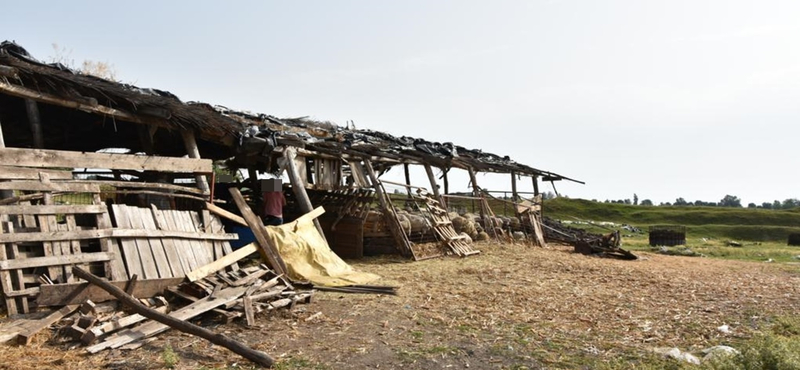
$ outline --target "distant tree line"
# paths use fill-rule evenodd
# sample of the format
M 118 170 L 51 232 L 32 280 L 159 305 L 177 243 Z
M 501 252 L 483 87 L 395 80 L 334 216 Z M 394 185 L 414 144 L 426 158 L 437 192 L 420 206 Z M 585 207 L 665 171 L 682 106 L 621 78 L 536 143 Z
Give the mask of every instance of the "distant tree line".
M 687 201 L 682 197 L 677 198 L 674 203 L 668 202 L 661 202 L 657 206 L 695 206 L 718 207 L 743 207 L 739 197 L 731 195 L 727 195 L 718 202 L 709 202 L 698 200 L 691 202 Z M 773 209 L 777 210 L 786 209 L 791 209 L 800 207 L 800 201 L 796 197 L 782 201 L 776 200 L 773 202 L 764 202 L 759 205 L 755 203 L 749 203 L 746 208 L 761 209 Z M 633 194 L 633 199 L 610 200 L 606 199 L 603 203 L 623 204 L 649 206 L 655 205 L 650 199 L 645 199 L 640 202 L 637 194 Z

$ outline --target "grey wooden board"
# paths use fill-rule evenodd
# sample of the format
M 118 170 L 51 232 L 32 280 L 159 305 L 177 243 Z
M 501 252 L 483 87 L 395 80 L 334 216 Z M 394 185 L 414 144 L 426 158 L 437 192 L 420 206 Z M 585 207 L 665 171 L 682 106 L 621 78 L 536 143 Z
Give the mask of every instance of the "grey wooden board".
M 148 260 L 143 260 L 140 254 L 140 248 L 135 239 L 121 239 L 122 252 L 127 269 L 129 278 L 136 275 L 144 279 L 152 279 L 157 277 L 157 271 L 151 270 L 145 273 L 145 265 L 148 261 L 152 265 L 152 254 Z M 114 218 L 117 222 L 116 227 L 121 228 L 130 228 L 131 224 L 124 205 L 113 205 L 112 208 L 114 214 Z M 148 253 L 150 253 L 148 244 Z
M 164 250 L 173 277 L 180 277 L 185 276 L 185 274 L 179 254 L 174 244 L 174 240 L 170 238 L 163 238 L 159 240 Z M 145 229 L 154 230 L 158 229 L 155 219 L 162 215 L 156 215 L 157 209 L 153 206 L 149 211 L 152 217 L 148 218 L 143 218 Z
M 149 321 L 136 327 L 108 337 L 105 341 L 86 348 L 89 353 L 96 353 L 108 348 L 118 348 L 124 345 L 168 330 L 170 327 L 155 321 Z M 209 297 L 199 300 L 180 309 L 172 312 L 169 315 L 181 320 L 186 320 L 213 309 L 231 302 L 242 296 L 249 286 L 222 289 L 215 297 Z

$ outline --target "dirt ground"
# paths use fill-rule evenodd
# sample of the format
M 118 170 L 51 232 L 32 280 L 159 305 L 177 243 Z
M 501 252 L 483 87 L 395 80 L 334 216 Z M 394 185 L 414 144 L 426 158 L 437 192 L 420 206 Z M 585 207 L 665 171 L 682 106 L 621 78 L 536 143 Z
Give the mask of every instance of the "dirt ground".
M 318 292 L 312 304 L 297 306 L 293 312 L 257 316 L 258 326 L 250 329 L 239 323 L 211 326 L 212 330 L 228 334 L 272 355 L 278 360 L 278 369 L 436 369 L 443 368 L 510 369 L 623 367 L 652 357 L 652 347 L 674 347 L 693 352 L 718 344 L 735 344 L 776 316 L 796 314 L 800 305 L 800 267 L 792 265 L 669 256 L 641 253 L 639 261 L 619 261 L 572 254 L 569 247 L 536 248 L 520 245 L 480 244 L 481 256 L 409 262 L 396 258 L 375 258 L 352 262 L 355 268 L 384 276 L 377 284 L 399 286 L 399 296 L 364 295 Z M 114 350 L 89 357 L 77 345 L 58 344 L 52 332 L 39 335 L 31 347 L 0 346 L 0 369 L 64 368 L 69 369 L 165 369 L 208 369 L 251 368 L 249 361 L 197 338 L 174 332 L 164 334 L 136 350 L 126 351 Z M 717 329 L 722 325 L 729 325 L 730 334 Z

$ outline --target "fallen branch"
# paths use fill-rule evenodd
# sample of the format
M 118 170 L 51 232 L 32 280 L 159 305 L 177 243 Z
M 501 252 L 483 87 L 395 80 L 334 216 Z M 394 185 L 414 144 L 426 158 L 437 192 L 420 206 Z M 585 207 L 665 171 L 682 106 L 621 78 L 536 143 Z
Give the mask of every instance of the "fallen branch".
M 135 299 L 117 287 L 98 277 L 76 266 L 72 268 L 74 275 L 100 287 L 129 307 L 135 312 L 141 315 L 183 332 L 198 336 L 209 341 L 214 344 L 222 346 L 240 355 L 253 362 L 266 367 L 273 367 L 274 361 L 268 354 L 251 348 L 222 334 L 216 334 L 207 329 L 193 324 L 187 321 L 180 320 L 147 307 L 143 305 Z

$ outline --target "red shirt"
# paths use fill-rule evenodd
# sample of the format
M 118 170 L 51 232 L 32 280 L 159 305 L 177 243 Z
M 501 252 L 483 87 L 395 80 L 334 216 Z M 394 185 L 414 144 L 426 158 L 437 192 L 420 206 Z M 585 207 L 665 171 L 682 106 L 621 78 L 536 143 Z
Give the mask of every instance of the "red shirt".
M 286 203 L 285 198 L 282 192 L 263 192 L 263 216 L 269 215 L 282 218 L 282 210 Z

